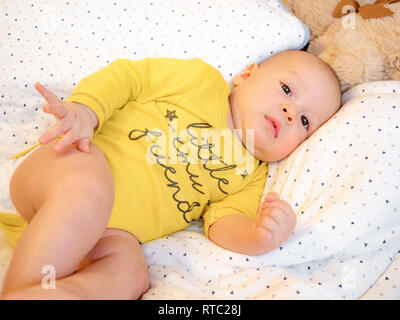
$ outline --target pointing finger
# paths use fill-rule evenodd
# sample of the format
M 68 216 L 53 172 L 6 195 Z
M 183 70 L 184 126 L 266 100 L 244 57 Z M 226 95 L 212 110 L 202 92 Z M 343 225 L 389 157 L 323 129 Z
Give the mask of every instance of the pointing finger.
M 34 86 L 35 88 L 48 103 L 51 104 L 60 103 L 61 101 L 55 94 L 43 86 L 38 82 L 36 82 Z
M 53 114 L 55 116 L 59 119 L 63 118 L 68 112 L 68 109 L 64 106 L 61 104 L 49 104 L 43 106 L 43 111 L 47 113 Z

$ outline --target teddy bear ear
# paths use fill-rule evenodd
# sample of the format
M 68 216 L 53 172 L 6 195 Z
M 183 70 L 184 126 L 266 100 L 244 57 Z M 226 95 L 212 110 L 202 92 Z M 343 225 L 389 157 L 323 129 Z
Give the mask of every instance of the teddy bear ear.
M 363 19 L 378 18 L 383 17 L 390 16 L 394 13 L 389 9 L 387 8 L 382 5 L 372 4 L 367 4 L 363 6 L 361 6 L 358 10 L 359 14 L 361 15 Z
M 374 3 L 376 4 L 380 4 L 384 5 L 385 4 L 389 4 L 394 3 L 400 1 L 398 0 L 378 0 Z
M 358 2 L 354 0 L 341 0 L 337 5 L 332 14 L 332 17 L 337 18 L 339 18 L 345 15 L 358 10 L 359 6 Z M 351 10 L 349 10 L 350 7 L 354 8 Z

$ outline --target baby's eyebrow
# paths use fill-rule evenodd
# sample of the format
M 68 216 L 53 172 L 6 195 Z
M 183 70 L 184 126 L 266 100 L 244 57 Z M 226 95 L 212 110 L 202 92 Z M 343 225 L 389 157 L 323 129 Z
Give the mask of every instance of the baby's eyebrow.
M 300 78 L 298 74 L 295 70 L 289 70 L 288 73 L 290 77 L 295 79 L 295 80 L 297 87 L 300 82 L 301 84 Z

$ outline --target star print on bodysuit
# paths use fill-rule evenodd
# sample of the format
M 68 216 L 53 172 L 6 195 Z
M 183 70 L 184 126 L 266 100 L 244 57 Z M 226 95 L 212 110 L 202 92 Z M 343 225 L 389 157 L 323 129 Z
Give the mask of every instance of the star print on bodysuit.
M 171 121 L 176 118 L 177 118 L 179 117 L 175 114 L 176 110 L 171 111 L 167 109 L 166 112 L 167 110 L 167 115 L 166 113 L 165 118 L 166 118 L 170 119 L 168 120 Z

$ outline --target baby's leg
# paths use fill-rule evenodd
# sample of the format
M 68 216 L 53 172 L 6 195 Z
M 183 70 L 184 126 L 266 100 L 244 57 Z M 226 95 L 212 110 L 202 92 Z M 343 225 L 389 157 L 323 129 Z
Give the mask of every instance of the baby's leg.
M 40 285 L 43 278 L 42 268 L 47 265 L 54 267 L 57 279 L 65 278 L 58 281 L 60 290 L 71 289 L 72 295 L 79 292 L 74 290 L 76 283 L 63 280 L 74 272 L 81 261 L 96 244 L 104 233 L 113 204 L 114 196 L 114 188 L 113 179 L 107 162 L 101 151 L 92 144 L 90 154 L 85 154 L 72 147 L 58 156 L 52 149 L 55 142 L 35 150 L 17 169 L 13 176 L 10 186 L 11 197 L 17 210 L 30 222 L 16 247 L 3 286 L 3 296 L 10 297 L 10 293 L 21 292 L 25 289 Z M 88 266 L 78 271 L 90 270 Z M 95 262 L 101 269 L 100 260 Z M 71 288 L 67 286 L 73 284 Z
M 149 288 L 150 284 L 149 276 L 144 256 L 139 242 L 130 234 L 122 230 L 116 229 L 107 229 L 102 237 L 84 260 L 80 269 L 75 273 L 60 280 L 55 281 L 57 290 L 44 290 L 40 284 L 32 286 L 17 292 L 13 292 L 5 296 L 6 299 L 121 299 L 137 299 Z

